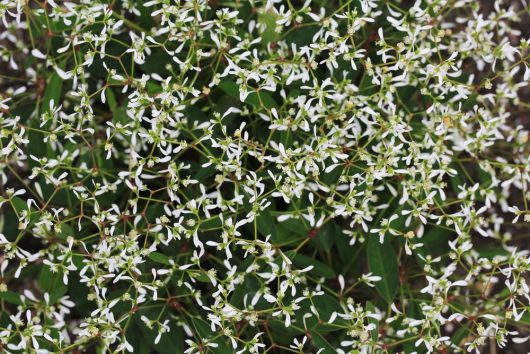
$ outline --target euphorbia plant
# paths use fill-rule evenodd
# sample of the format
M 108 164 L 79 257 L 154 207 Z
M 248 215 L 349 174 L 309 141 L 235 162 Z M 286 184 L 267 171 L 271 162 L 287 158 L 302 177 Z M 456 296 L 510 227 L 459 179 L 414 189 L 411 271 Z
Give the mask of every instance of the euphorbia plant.
M 3 0 L 0 4 L 1 27 L 0 104 L 0 272 L 0 351 L 10 353 L 136 352 L 141 353 L 413 353 L 483 351 L 487 348 L 513 348 L 528 339 L 529 202 L 528 81 L 530 76 L 527 34 L 529 7 L 525 1 L 420 0 L 252 1 L 138 1 L 19 1 Z

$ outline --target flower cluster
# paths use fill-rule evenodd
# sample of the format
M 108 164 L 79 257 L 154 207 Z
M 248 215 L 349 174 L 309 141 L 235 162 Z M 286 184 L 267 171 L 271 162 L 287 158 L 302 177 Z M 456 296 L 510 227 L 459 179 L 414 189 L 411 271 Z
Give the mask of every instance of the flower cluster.
M 486 348 L 515 348 L 530 337 L 530 254 L 526 240 L 530 234 L 530 95 L 529 4 L 524 0 L 306 0 L 158 0 L 0 1 L 0 351 L 8 353 L 150 352 L 169 353 L 437 353 L 480 352 Z

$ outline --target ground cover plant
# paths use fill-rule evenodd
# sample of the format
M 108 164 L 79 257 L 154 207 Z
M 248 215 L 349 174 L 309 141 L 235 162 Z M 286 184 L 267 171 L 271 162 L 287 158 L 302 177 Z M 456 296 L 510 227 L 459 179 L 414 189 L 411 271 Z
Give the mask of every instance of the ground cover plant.
M 453 353 L 464 352 L 513 353 L 524 350 L 530 327 L 529 296 L 530 177 L 529 4 L 524 0 L 266 0 L 112 0 L 0 0 L 0 353 Z

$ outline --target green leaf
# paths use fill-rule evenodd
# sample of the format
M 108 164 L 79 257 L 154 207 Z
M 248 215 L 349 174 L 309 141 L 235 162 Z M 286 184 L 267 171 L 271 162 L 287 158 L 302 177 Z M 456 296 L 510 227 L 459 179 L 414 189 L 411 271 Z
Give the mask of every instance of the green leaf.
M 300 306 L 302 310 L 295 313 L 295 318 L 298 323 L 306 323 L 307 328 L 317 326 L 318 330 L 321 334 L 332 331 L 337 331 L 339 326 L 344 325 L 348 325 L 348 321 L 339 317 L 334 320 L 333 326 L 326 323 L 322 323 L 322 320 L 328 320 L 334 312 L 338 312 L 342 311 L 341 305 L 337 298 L 325 293 L 324 294 L 317 296 L 312 299 L 311 304 L 306 302 Z M 315 316 L 309 318 L 303 319 L 303 316 L 307 313 L 311 311 L 310 306 L 313 306 L 318 309 L 319 315 L 319 319 Z
M 237 286 L 235 290 L 232 294 L 230 298 L 230 304 L 236 307 L 242 307 L 244 303 L 243 300 L 246 294 L 251 298 L 259 289 L 260 285 L 258 281 L 254 278 L 250 277 L 245 279 L 244 283 Z M 250 257 L 245 260 L 246 264 L 250 264 L 251 259 Z
M 55 235 L 63 240 L 65 240 L 67 237 L 76 235 L 76 230 L 75 232 L 71 225 L 66 224 L 63 224 L 62 223 L 60 232 L 59 232 Z
M 301 268 L 305 268 L 309 266 L 313 266 L 313 270 L 309 271 L 319 276 L 322 276 L 326 278 L 335 278 L 336 275 L 332 268 L 325 264 L 310 257 L 300 254 L 296 253 L 293 251 L 289 251 L 285 253 L 292 261 L 296 265 Z
M 110 110 L 115 114 L 116 114 L 117 104 L 116 98 L 112 88 L 107 88 L 105 92 L 105 93 Z
M 117 107 L 113 114 L 113 121 L 116 123 L 127 124 L 130 120 L 128 116 L 127 117 L 126 108 L 124 107 Z
M 36 107 L 40 115 L 50 111 L 50 103 L 53 99 L 54 107 L 60 106 L 60 100 L 62 92 L 63 80 L 54 70 L 53 73 L 47 78 L 47 82 L 44 94 L 42 99 L 40 102 L 40 108 Z M 28 153 L 37 157 L 48 157 L 51 148 L 50 144 L 45 144 L 43 141 L 43 134 L 35 130 L 30 130 L 28 133 L 28 138 L 29 142 L 27 147 Z M 33 116 L 28 125 L 33 128 L 40 128 L 41 120 L 41 116 Z M 28 158 L 29 167 L 34 167 L 38 164 L 33 160 Z M 64 69 L 64 64 L 60 64 L 59 67 Z
M 328 354 L 336 353 L 336 352 L 335 348 L 324 338 L 322 334 L 315 330 L 311 330 L 313 331 L 310 331 L 311 335 L 311 339 L 314 346 L 319 350 L 324 349 L 319 353 Z
M 415 240 L 415 242 L 423 243 L 425 246 L 429 254 L 434 255 L 439 254 L 443 254 L 449 250 L 448 242 L 452 234 L 455 232 L 442 227 L 434 226 L 428 230 L 422 238 Z
M 271 42 L 276 42 L 281 38 L 279 33 L 276 32 L 276 22 L 278 18 L 278 14 L 271 10 L 258 15 L 258 21 L 261 25 L 265 27 L 265 30 L 261 33 L 262 43 L 265 45 Z
M 265 236 L 271 235 L 271 239 L 273 243 L 281 242 L 278 238 L 278 232 L 276 227 L 276 223 L 270 212 L 268 210 L 264 210 L 259 213 L 256 219 L 256 221 L 259 233 Z
M 159 353 L 167 352 L 172 353 L 184 353 L 184 335 L 182 329 L 178 327 L 173 323 L 170 323 L 170 332 L 162 336 L 160 342 L 156 347 Z
M 499 246 L 500 247 L 493 247 L 485 248 L 487 247 L 479 248 L 478 247 L 477 251 L 480 256 L 491 260 L 492 259 L 497 256 L 509 256 L 510 252 L 509 252 L 505 249 L 503 247 Z
M 40 272 L 39 273 L 38 281 L 39 287 L 43 292 L 46 292 L 51 288 L 54 274 L 50 271 L 48 266 L 47 265 L 42 267 Z
M 319 246 L 319 248 L 327 252 L 329 252 L 335 243 L 336 237 L 341 237 L 342 235 L 341 231 L 337 225 L 333 222 L 329 222 L 322 226 L 321 228 L 317 233 L 315 237 L 311 240 L 314 244 Z
M 368 322 L 375 325 L 374 329 L 370 331 L 372 340 L 377 341 L 379 328 L 377 319 L 376 319 L 372 317 L 368 317 Z M 375 307 L 371 301 L 366 302 L 366 310 L 371 313 L 376 313 Z
M 52 100 L 54 101 L 54 106 L 57 106 L 61 103 L 59 103 L 62 91 L 63 79 L 54 71 L 51 75 L 48 81 L 44 95 L 42 101 L 42 112 L 46 112 L 50 109 L 49 105 Z
M 287 219 L 278 224 L 278 231 L 283 235 L 279 235 L 279 238 L 284 242 L 292 239 L 297 237 L 294 236 L 301 236 L 306 237 L 309 231 L 300 220 L 292 219 Z
M 478 173 L 480 181 L 482 186 L 490 186 L 492 182 L 492 178 L 490 174 L 479 166 L 477 166 Z
M 225 341 L 220 338 L 213 340 L 214 338 L 218 337 L 217 333 L 212 332 L 209 323 L 199 318 L 193 318 L 192 320 L 194 327 L 200 338 L 212 340 L 219 345 L 215 348 L 212 347 L 211 351 L 214 353 L 230 353 L 232 348 L 228 346 Z
M 48 266 L 44 265 L 41 269 L 38 279 L 39 288 L 44 292 L 50 293 L 50 301 L 54 302 L 61 298 L 67 291 L 67 287 L 64 284 L 62 278 L 63 272 L 59 271 L 55 273 L 50 270 Z
M 199 226 L 199 230 L 205 230 L 209 229 L 218 228 L 222 227 L 222 222 L 219 216 L 212 216 L 212 217 L 202 222 L 201 223 Z
M 12 197 L 11 200 L 12 205 L 17 213 L 18 214 L 19 214 L 25 210 L 29 210 L 29 209 L 26 202 L 22 199 L 18 197 Z
M 148 257 L 155 262 L 166 265 L 171 265 L 169 257 L 161 253 L 157 252 L 151 252 Z
M 282 342 L 286 344 L 292 341 L 292 337 L 298 336 L 303 334 L 305 332 L 299 327 L 293 326 L 285 327 L 284 319 L 275 318 L 271 318 L 269 322 L 269 326 L 274 338 L 278 342 Z
M 269 93 L 263 91 L 250 92 L 244 102 L 252 105 L 256 107 L 274 108 L 278 107 L 277 103 L 274 99 Z M 240 99 L 239 89 L 239 85 L 234 82 L 230 81 L 222 81 L 219 85 L 220 88 L 231 96 L 235 98 Z
M 466 323 L 466 324 L 460 327 L 451 337 L 451 342 L 456 345 L 459 346 L 461 345 L 464 339 L 465 339 L 469 332 L 471 332 L 469 328 L 469 324 Z
M 461 191 L 459 187 L 459 186 L 463 186 L 465 184 L 465 180 L 462 176 L 463 174 L 459 167 L 454 163 L 452 163 L 450 167 L 458 171 L 459 172 L 455 175 L 450 177 L 450 182 L 452 187 L 455 194 L 459 193 Z
M 130 341 L 136 352 L 141 353 L 142 349 L 145 354 L 152 353 L 183 353 L 184 349 L 183 347 L 184 341 L 182 330 L 173 323 L 169 323 L 170 331 L 162 335 L 159 343 L 154 345 L 154 341 L 158 333 L 158 328 L 156 326 L 152 329 L 147 328 L 141 321 L 136 320 L 130 330 L 127 331 L 128 336 L 130 336 Z
M 335 248 L 333 251 L 338 256 L 336 261 L 342 263 L 341 266 L 343 272 L 350 272 L 359 273 L 360 271 L 362 261 L 361 263 L 357 261 L 358 257 L 362 254 L 364 255 L 365 243 L 358 242 L 351 246 L 349 243 L 351 239 L 347 235 L 341 234 L 336 237 L 336 241 Z
M 151 81 L 148 81 L 146 84 L 146 89 L 148 93 L 152 95 L 157 94 L 159 94 L 163 92 L 163 88 L 159 85 Z
M 3 291 L 5 292 L 0 292 L 0 299 L 4 300 L 10 303 L 17 305 L 22 305 L 22 302 L 19 295 L 17 293 L 10 291 Z
M 399 285 L 399 274 L 396 254 L 388 237 L 385 237 L 383 244 L 379 243 L 379 237 L 375 236 L 368 237 L 367 246 L 367 253 L 370 272 L 382 278 L 381 280 L 375 283 L 375 287 L 387 302 L 392 302 L 397 292 Z

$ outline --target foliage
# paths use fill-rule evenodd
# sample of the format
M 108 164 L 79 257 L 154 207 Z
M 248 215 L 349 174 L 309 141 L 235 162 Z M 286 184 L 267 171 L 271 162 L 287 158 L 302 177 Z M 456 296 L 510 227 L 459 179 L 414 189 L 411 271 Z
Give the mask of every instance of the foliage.
M 516 345 L 528 339 L 530 258 L 526 241 L 530 224 L 530 166 L 528 82 L 530 78 L 528 42 L 525 35 L 530 9 L 525 1 L 493 0 L 489 6 L 473 0 L 267 0 L 192 0 L 0 1 L 0 208 L 0 351 L 8 353 L 134 352 L 139 353 L 399 353 L 453 353 Z

